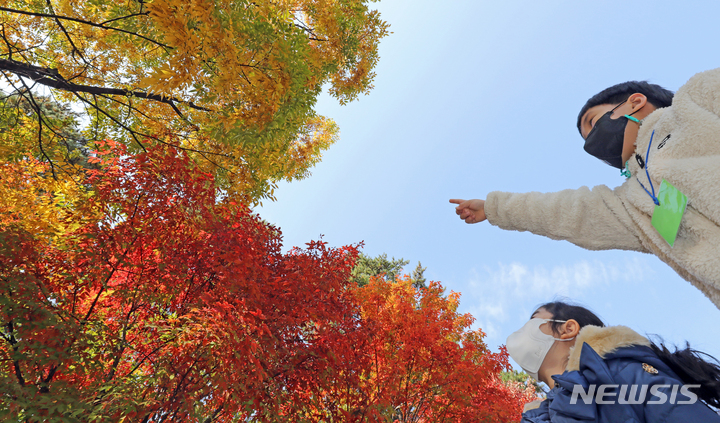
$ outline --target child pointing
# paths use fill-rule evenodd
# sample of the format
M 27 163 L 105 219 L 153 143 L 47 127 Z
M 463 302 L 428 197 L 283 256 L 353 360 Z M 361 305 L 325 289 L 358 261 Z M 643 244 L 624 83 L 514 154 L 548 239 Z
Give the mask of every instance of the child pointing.
M 620 170 L 628 179 L 614 190 L 602 185 L 590 189 L 585 187 L 552 193 L 520 193 L 490 192 L 485 200 L 449 200 L 456 205 L 456 213 L 467 223 L 477 223 L 486 220 L 502 229 L 528 231 L 554 239 L 566 240 L 589 250 L 619 249 L 639 251 L 654 254 L 704 293 L 720 309 L 720 68 L 695 75 L 675 95 L 657 85 L 633 81 L 613 86 L 590 98 L 579 114 L 577 124 L 579 132 L 585 140 L 585 151 Z

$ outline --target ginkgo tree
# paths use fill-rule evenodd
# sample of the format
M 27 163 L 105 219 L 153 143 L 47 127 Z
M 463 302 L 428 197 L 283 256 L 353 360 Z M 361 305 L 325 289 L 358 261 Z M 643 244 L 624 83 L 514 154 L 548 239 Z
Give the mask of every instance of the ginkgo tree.
M 0 71 L 11 96 L 19 97 L 32 108 L 23 124 L 1 129 L 24 131 L 22 150 L 50 163 L 67 155 L 58 139 L 59 126 L 45 115 L 37 96 L 48 95 L 79 110 L 85 138 L 95 142 L 109 137 L 140 152 L 152 144 L 168 144 L 183 149 L 202 169 L 215 174 L 217 183 L 229 194 L 250 202 L 271 196 L 277 180 L 303 178 L 339 133 L 335 122 L 314 112 L 315 101 L 324 87 L 343 104 L 371 90 L 380 39 L 388 34 L 388 26 L 370 6 L 371 0 L 290 0 L 268 1 L 232 0 L 5 0 L 0 6 Z

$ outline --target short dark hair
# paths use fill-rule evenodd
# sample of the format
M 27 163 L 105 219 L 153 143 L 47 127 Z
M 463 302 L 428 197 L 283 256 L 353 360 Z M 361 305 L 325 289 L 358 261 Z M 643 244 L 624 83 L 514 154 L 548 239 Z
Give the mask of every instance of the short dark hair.
M 583 115 L 591 108 L 603 104 L 618 104 L 628 99 L 631 94 L 640 93 L 646 96 L 649 103 L 658 108 L 662 108 L 671 106 L 674 93 L 656 84 L 652 84 L 645 81 L 629 81 L 624 83 L 618 84 L 605 89 L 589 99 L 580 111 L 577 120 L 577 128 L 581 133 L 581 120 Z
M 553 319 L 565 321 L 572 319 L 576 320 L 581 328 L 590 325 L 604 327 L 606 326 L 598 316 L 588 309 L 582 306 L 563 301 L 553 301 L 541 305 L 536 310 L 531 317 L 541 309 L 545 310 L 551 314 Z M 553 333 L 558 333 L 558 330 L 562 323 L 560 322 L 551 322 L 550 325 Z

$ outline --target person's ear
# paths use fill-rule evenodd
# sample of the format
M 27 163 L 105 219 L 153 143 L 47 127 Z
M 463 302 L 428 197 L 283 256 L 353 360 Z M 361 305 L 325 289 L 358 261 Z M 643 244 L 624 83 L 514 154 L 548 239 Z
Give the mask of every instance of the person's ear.
M 631 105 L 632 109 L 630 114 L 634 113 L 639 110 L 647 104 L 647 98 L 644 94 L 638 93 L 633 93 L 628 99 L 628 103 Z
M 577 336 L 580 330 L 580 326 L 578 322 L 573 319 L 569 319 L 565 324 L 560 337 L 562 339 L 568 339 L 573 338 Z

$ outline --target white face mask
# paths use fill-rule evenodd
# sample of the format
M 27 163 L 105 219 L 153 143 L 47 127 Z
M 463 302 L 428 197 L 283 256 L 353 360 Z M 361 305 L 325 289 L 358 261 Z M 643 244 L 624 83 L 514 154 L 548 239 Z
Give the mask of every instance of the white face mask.
M 540 329 L 540 325 L 549 322 L 567 322 L 564 320 L 559 320 L 536 318 L 531 318 L 522 328 L 508 336 L 506 343 L 507 350 L 512 359 L 520 365 L 527 374 L 539 381 L 538 372 L 543 362 L 545 357 L 555 341 L 570 341 L 575 338 L 563 339 L 555 338 L 551 335 L 543 333 Z

